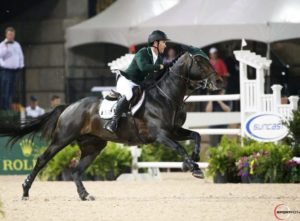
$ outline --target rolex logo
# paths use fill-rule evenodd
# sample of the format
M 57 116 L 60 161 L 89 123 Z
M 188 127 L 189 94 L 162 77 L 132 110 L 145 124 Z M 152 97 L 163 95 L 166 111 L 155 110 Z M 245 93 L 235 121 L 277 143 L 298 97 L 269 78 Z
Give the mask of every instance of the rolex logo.
M 33 148 L 34 144 L 32 141 L 33 140 L 25 139 L 21 141 L 20 144 L 21 149 L 23 154 L 25 157 L 29 157 L 32 153 Z

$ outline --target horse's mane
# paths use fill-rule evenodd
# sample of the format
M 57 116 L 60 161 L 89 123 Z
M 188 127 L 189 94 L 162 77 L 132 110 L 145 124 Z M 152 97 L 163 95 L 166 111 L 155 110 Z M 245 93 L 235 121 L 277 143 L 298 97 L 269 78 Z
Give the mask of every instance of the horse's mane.
M 182 55 L 188 50 L 183 50 L 168 64 L 167 68 L 162 70 L 158 72 L 154 80 L 154 84 L 156 84 L 160 82 L 170 71 L 170 68 L 174 66 Z M 147 88 L 152 88 L 152 86 L 151 86 Z
M 178 60 L 185 52 L 186 51 L 181 51 L 170 63 L 168 66 L 170 69 Z
M 170 68 L 176 64 L 176 63 L 179 59 L 185 52 L 186 51 L 183 51 L 179 53 L 169 64 L 166 69 L 164 69 L 158 72 L 155 78 L 155 82 L 156 84 L 161 81 L 164 77 L 165 76 L 170 72 Z

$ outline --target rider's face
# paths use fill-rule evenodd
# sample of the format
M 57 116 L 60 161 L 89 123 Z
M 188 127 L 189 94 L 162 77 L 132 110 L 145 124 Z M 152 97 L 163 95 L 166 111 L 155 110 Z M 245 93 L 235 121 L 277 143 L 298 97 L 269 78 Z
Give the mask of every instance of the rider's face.
M 160 54 L 162 54 L 164 51 L 166 47 L 166 41 L 162 40 L 158 41 L 160 42 L 156 41 L 155 41 L 153 46 L 156 48 L 158 48 Z
M 159 48 L 159 53 L 163 53 L 166 47 L 166 41 L 161 40 L 160 42 L 159 40 L 158 50 Z

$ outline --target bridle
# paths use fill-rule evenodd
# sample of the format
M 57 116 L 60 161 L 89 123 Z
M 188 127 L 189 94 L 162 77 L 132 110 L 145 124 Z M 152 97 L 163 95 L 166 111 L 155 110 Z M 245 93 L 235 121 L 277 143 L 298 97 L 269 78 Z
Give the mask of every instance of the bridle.
M 193 67 L 194 59 L 195 56 L 194 56 L 190 54 L 191 60 L 191 62 L 188 68 L 187 77 L 185 77 L 172 71 L 170 68 L 169 71 L 166 75 L 168 74 L 172 74 L 177 77 L 180 78 L 184 81 L 185 81 L 187 88 L 192 88 L 192 89 L 188 94 L 183 101 L 184 104 L 186 101 L 196 90 L 201 89 L 214 89 L 217 87 L 209 80 L 211 75 L 216 74 L 213 72 L 209 74 L 203 79 L 199 81 L 197 81 L 190 79 L 190 75 L 192 67 Z M 172 101 L 174 101 L 159 87 L 158 83 L 161 81 L 159 81 L 155 83 L 155 86 L 163 96 Z

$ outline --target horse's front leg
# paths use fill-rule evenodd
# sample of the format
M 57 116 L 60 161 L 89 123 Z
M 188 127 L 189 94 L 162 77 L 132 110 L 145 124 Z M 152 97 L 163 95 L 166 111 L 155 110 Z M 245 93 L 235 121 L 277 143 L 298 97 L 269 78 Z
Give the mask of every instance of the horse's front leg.
M 174 135 L 174 139 L 178 141 L 193 140 L 194 142 L 194 147 L 191 158 L 196 162 L 198 162 L 200 159 L 200 152 L 201 138 L 200 134 L 194 131 L 189 130 L 184 128 L 178 128 L 177 130 L 176 128 Z
M 162 131 L 157 137 L 157 141 L 169 147 L 170 147 L 178 153 L 182 158 L 185 166 L 192 172 L 193 176 L 197 177 L 198 178 L 202 178 L 204 177 L 203 173 L 199 167 L 198 164 L 193 161 L 188 155 L 188 154 L 184 148 L 176 141 L 171 139 L 172 136 L 167 133 L 168 132 Z

